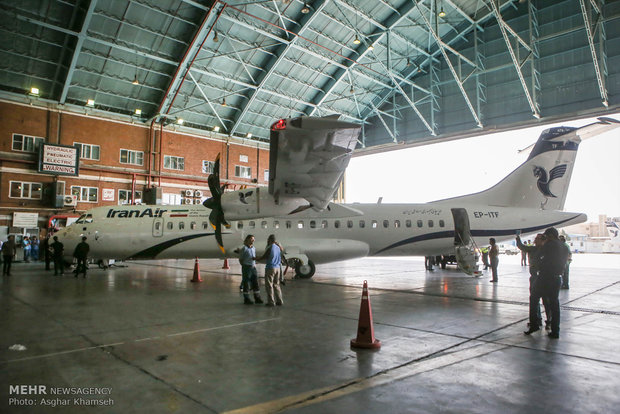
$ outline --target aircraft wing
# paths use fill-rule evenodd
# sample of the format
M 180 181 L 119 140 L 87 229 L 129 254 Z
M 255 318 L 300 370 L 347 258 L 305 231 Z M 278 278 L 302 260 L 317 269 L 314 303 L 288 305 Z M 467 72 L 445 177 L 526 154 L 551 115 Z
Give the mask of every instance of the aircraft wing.
M 314 209 L 324 210 L 331 200 L 339 185 L 357 142 L 361 129 L 361 125 L 336 120 L 338 116 L 318 117 L 302 117 L 280 120 L 271 126 L 271 136 L 269 174 L 269 192 L 278 203 L 281 198 L 302 198 L 307 200 Z

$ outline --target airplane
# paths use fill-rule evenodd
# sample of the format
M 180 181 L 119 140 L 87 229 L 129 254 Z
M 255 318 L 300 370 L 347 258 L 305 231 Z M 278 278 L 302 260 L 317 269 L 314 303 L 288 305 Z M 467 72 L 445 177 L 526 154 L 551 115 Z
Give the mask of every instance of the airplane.
M 477 273 L 475 245 L 486 244 L 491 236 L 499 241 L 511 239 L 517 234 L 538 232 L 550 227 L 562 227 L 586 221 L 586 214 L 562 212 L 579 144 L 583 140 L 619 127 L 620 121 L 601 117 L 597 122 L 581 127 L 551 127 L 542 132 L 526 161 L 495 185 L 481 192 L 422 204 L 337 204 L 330 201 L 342 178 L 359 136 L 360 125 L 339 121 L 335 115 L 321 118 L 305 117 L 279 120 L 271 126 L 270 157 L 270 177 L 268 186 L 229 191 L 219 184 L 219 159 L 208 181 L 212 196 L 201 205 L 139 205 L 98 207 L 86 212 L 74 223 L 56 234 L 65 247 L 65 252 L 69 256 L 83 235 L 88 238 L 91 259 L 106 260 L 221 258 L 233 258 L 248 233 L 255 235 L 258 256 L 271 233 L 285 249 L 286 259 L 300 279 L 313 277 L 317 264 L 371 256 L 455 256 L 461 270 L 470 275 Z

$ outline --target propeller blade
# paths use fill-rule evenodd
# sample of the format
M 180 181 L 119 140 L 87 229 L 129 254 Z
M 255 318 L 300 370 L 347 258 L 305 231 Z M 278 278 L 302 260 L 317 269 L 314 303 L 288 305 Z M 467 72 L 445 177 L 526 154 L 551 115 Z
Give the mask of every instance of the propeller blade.
M 221 251 L 225 254 L 225 250 L 223 245 L 222 230 L 222 225 L 228 225 L 225 219 L 221 203 L 221 197 L 224 192 L 225 186 L 220 186 L 220 175 L 219 171 L 220 167 L 220 155 L 218 154 L 215 161 L 213 173 L 208 176 L 208 184 L 212 197 L 207 199 L 203 203 L 203 205 L 212 210 L 209 216 L 209 220 L 215 232 L 215 237 Z

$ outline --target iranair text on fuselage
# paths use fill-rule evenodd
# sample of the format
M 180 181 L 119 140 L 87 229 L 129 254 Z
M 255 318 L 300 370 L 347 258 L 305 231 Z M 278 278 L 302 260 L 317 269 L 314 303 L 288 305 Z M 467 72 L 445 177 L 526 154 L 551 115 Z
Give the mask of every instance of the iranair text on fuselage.
M 156 208 L 154 211 L 150 208 L 142 210 L 122 209 L 109 209 L 106 218 L 145 218 L 143 217 L 155 218 L 162 217 L 163 214 L 169 210 Z

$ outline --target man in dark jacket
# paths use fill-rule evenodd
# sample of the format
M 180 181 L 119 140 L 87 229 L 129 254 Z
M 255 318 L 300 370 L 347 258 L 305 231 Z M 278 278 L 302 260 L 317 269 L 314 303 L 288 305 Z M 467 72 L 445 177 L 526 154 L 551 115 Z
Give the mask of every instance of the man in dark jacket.
M 57 274 L 64 275 L 64 258 L 63 260 L 64 252 L 64 245 L 59 241 L 57 236 L 53 237 L 54 242 L 50 246 L 52 250 L 52 256 L 54 263 L 54 275 L 59 275 Z
M 545 240 L 545 236 L 542 234 L 537 234 L 534 240 L 534 245 L 524 245 L 517 234 L 516 240 L 517 246 L 522 252 L 527 254 L 528 256 L 530 267 L 529 271 L 530 273 L 530 298 L 533 293 L 533 289 L 538 278 L 539 264 L 539 254 Z M 545 326 L 546 329 L 550 329 L 550 317 L 551 313 L 547 298 L 542 298 L 545 310 L 547 320 Z M 536 319 L 538 322 L 536 326 L 542 326 L 542 317 L 539 302 L 536 305 Z M 534 319 L 530 314 L 530 321 Z M 528 326 L 533 326 L 530 322 Z
M 87 268 L 86 266 L 87 258 L 89 251 L 89 245 L 86 243 L 87 237 L 83 236 L 81 241 L 76 247 L 74 251 L 73 256 L 77 259 L 77 263 L 75 273 L 75 277 L 78 277 L 79 273 L 83 273 L 85 279 L 86 277 L 86 272 Z
M 552 227 L 547 229 L 544 233 L 546 240 L 539 252 L 539 276 L 534 287 L 535 294 L 532 294 L 530 298 L 530 316 L 535 313 L 534 305 L 538 303 L 540 298 L 546 296 L 548 300 L 551 313 L 551 331 L 548 336 L 553 339 L 559 339 L 560 323 L 560 317 L 559 292 L 561 283 L 561 276 L 565 268 L 568 257 L 567 247 L 558 239 L 558 230 Z M 528 335 L 540 329 L 536 326 L 537 320 L 530 320 L 530 329 L 524 333 Z
M 10 235 L 7 241 L 3 243 L 2 248 L 2 254 L 4 262 L 3 267 L 3 275 L 11 276 L 11 265 L 16 252 L 15 235 Z

